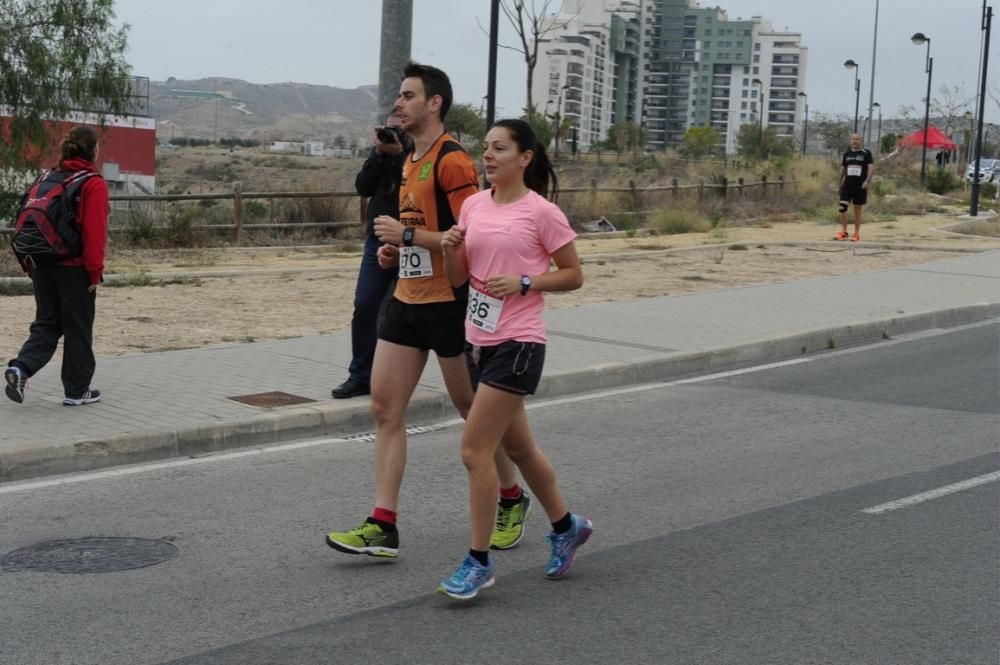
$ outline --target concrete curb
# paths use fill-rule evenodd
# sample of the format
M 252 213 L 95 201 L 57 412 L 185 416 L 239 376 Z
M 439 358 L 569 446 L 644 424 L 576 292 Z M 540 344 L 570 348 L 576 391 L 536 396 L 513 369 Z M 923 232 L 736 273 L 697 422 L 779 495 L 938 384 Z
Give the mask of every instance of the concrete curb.
M 99 439 L 88 439 L 41 448 L 28 448 L 0 453 L 0 482 L 96 469 L 139 462 L 204 455 L 228 449 L 261 446 L 311 437 L 330 436 L 349 436 L 372 430 L 369 403 L 349 401 L 280 408 L 249 418 L 213 426 L 120 435 Z M 780 361 L 834 348 L 846 348 L 931 329 L 943 329 L 1000 318 L 1000 303 L 984 303 L 975 305 L 810 330 L 781 337 L 749 341 L 745 344 L 651 357 L 633 362 L 602 364 L 543 377 L 536 398 L 551 398 L 648 382 L 677 380 L 697 375 Z M 445 392 L 417 388 L 407 412 L 408 424 L 451 418 L 456 414 Z

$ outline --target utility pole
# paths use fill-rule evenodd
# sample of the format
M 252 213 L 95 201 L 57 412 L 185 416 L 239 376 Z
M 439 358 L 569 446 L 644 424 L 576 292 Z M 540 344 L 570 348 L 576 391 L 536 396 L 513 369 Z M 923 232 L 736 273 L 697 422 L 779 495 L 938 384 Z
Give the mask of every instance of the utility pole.
M 979 97 L 978 125 L 975 146 L 975 160 L 973 174 L 973 183 L 971 192 L 970 211 L 970 216 L 978 216 L 978 203 L 980 191 L 980 181 L 979 172 L 982 154 L 984 117 L 987 82 L 987 76 L 992 15 L 992 7 L 987 7 L 984 0 L 982 29 L 984 33 L 980 96 Z
M 875 98 L 874 94 L 875 88 L 876 59 L 877 49 L 878 20 L 879 10 L 879 0 L 876 0 L 872 58 L 868 116 L 870 120 L 873 116 L 873 112 L 875 105 Z M 871 126 L 873 123 L 869 122 L 866 133 L 864 137 L 864 146 L 870 145 Z
M 487 131 L 491 128 L 495 120 L 495 108 L 497 65 L 497 58 L 499 23 L 499 0 L 491 0 L 488 67 L 485 123 Z
M 380 51 L 377 117 L 377 123 L 381 124 L 392 110 L 399 91 L 403 68 L 410 59 L 411 55 L 412 29 L 412 0 L 382 0 Z

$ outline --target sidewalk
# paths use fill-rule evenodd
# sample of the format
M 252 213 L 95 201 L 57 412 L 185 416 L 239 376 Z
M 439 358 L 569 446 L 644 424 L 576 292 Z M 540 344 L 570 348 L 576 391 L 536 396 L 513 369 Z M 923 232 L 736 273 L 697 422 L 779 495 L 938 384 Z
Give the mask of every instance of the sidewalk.
M 197 455 L 237 446 L 259 445 L 319 435 L 349 436 L 372 431 L 367 398 L 332 400 L 329 390 L 345 378 L 350 358 L 349 332 L 334 335 L 99 359 L 95 384 L 105 397 L 99 405 L 63 408 L 58 361 L 52 363 L 31 380 L 24 405 L 0 397 L 0 482 L 169 457 Z M 540 397 L 550 397 L 780 360 L 824 349 L 878 341 L 884 337 L 1000 317 L 1000 249 L 933 263 L 876 272 L 547 311 L 549 346 Z M 433 358 L 409 410 L 409 424 L 454 415 Z M 232 397 L 278 392 L 314 401 L 297 405 L 260 407 L 234 401 Z

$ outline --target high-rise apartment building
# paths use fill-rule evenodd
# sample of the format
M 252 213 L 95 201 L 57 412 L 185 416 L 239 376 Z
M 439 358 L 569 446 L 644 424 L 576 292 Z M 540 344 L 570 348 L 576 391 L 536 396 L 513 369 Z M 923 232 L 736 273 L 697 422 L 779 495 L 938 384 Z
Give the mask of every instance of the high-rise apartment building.
M 563 141 L 573 140 L 580 151 L 606 138 L 610 125 L 625 120 L 638 122 L 640 35 L 637 3 L 602 0 L 568 0 L 564 5 L 562 15 L 548 18 L 548 26 L 556 26 L 539 41 L 539 53 L 531 92 L 537 110 L 555 118 L 564 118 L 570 126 L 562 135 Z
M 760 17 L 743 20 L 729 20 L 725 10 L 717 7 L 703 9 L 691 0 L 643 0 L 640 17 L 642 30 L 640 104 L 644 112 L 648 148 L 662 149 L 679 145 L 690 126 L 711 126 L 720 132 L 726 152 L 734 152 L 740 125 L 760 123 L 761 127 L 774 126 L 781 135 L 796 136 L 804 106 L 797 94 L 805 88 L 806 50 L 798 33 L 774 31 L 769 22 Z
M 540 111 L 569 120 L 582 149 L 606 138 L 608 127 L 626 119 L 644 127 L 648 149 L 659 150 L 680 145 L 689 126 L 710 126 L 719 131 L 725 152 L 735 152 L 741 125 L 774 126 L 779 134 L 799 138 L 805 101 L 797 94 L 804 91 L 807 52 L 798 33 L 773 30 L 769 21 L 761 17 L 731 20 L 722 7 L 702 8 L 693 0 L 640 0 L 636 2 L 612 2 L 608 0 L 566 0 L 562 15 L 548 20 L 557 27 L 541 39 L 532 95 Z

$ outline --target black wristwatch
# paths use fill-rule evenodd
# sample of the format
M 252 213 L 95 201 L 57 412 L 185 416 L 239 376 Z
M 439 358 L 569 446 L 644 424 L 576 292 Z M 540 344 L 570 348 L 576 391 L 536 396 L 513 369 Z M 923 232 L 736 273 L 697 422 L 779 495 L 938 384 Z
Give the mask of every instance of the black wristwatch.
M 521 286 L 520 294 L 523 296 L 526 295 L 532 284 L 531 278 L 527 275 L 522 275 L 520 280 Z
M 412 247 L 414 242 L 415 231 L 414 227 L 409 226 L 404 228 L 402 236 L 403 245 L 407 247 Z

